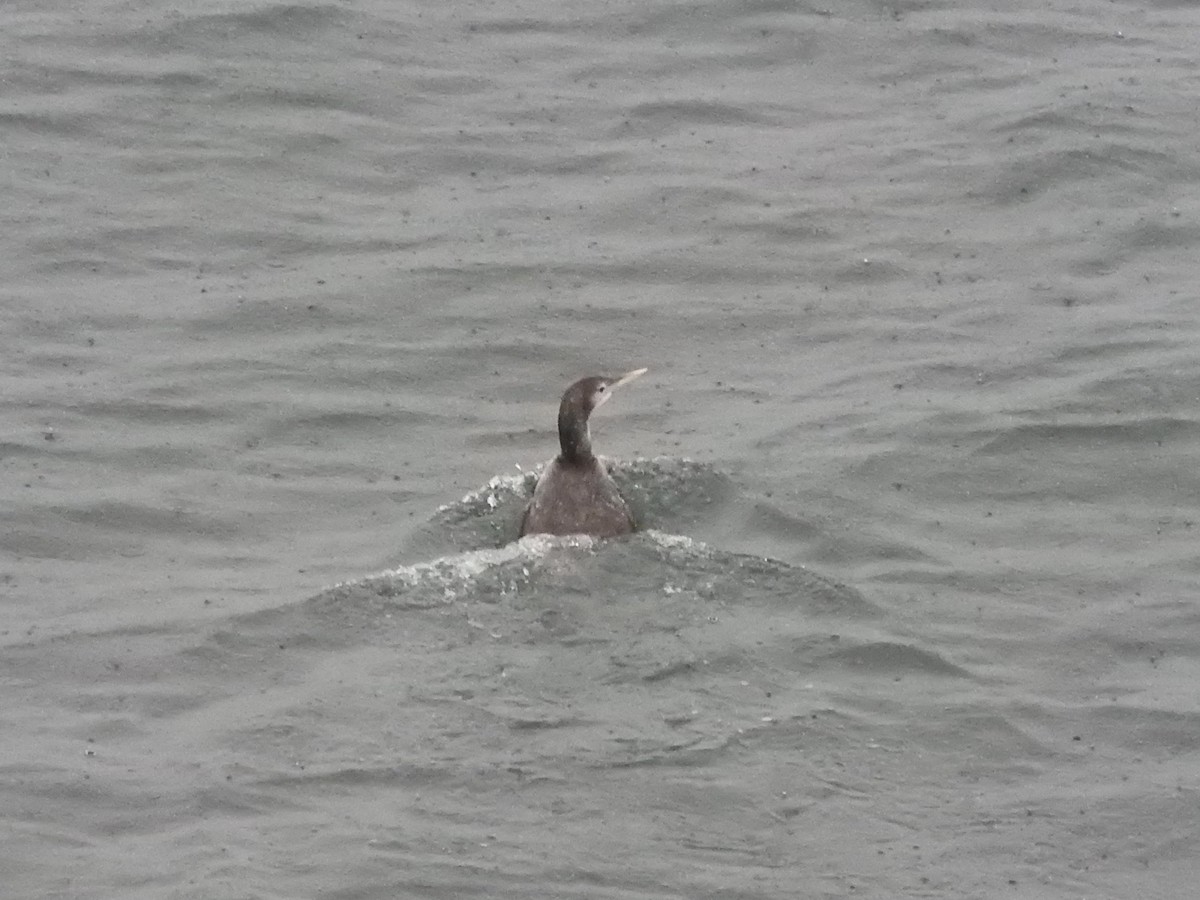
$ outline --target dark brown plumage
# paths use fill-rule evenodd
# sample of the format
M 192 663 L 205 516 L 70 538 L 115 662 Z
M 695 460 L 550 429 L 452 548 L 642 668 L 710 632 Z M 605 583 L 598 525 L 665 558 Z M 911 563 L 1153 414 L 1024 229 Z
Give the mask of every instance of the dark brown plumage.
M 521 521 L 520 535 L 543 533 L 559 535 L 586 534 L 598 537 L 611 537 L 632 532 L 636 525 L 615 483 L 600 460 L 592 452 L 588 422 L 590 414 L 610 398 L 612 390 L 639 377 L 648 370 L 642 368 L 618 377 L 591 376 L 575 382 L 563 393 L 558 416 L 560 455 L 545 468 Z

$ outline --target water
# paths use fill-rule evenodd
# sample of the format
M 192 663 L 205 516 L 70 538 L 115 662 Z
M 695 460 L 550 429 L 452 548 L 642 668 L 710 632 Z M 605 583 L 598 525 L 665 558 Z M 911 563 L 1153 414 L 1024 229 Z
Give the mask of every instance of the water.
M 5 832 L 2 897 L 1181 897 L 1198 878 L 1196 457 L 1200 448 L 1197 273 L 1196 11 L 1184 4 L 635 3 L 195 3 L 184 10 L 142 2 L 7 4 L 1 116 L 9 189 L 0 256 L 1 423 L 0 768 Z M 592 431 L 648 531 L 608 544 L 511 538 L 533 466 L 553 453 L 556 397 L 579 375 L 651 369 L 598 414 Z

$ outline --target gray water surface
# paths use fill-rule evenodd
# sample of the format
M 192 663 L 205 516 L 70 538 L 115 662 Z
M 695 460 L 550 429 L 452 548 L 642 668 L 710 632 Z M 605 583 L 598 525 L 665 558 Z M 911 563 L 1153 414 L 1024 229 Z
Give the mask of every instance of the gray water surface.
M 769 897 L 1180 898 L 1200 880 L 1200 614 L 1197 610 L 1200 425 L 1198 9 L 1177 3 L 851 3 L 707 2 L 285 3 L 38 0 L 3 6 L 0 119 L 8 201 L 0 211 L 0 678 L 0 896 L 19 898 Z M 509 542 L 529 471 L 553 454 L 557 396 L 577 376 L 651 368 L 598 414 L 592 428 L 649 529 L 625 542 Z

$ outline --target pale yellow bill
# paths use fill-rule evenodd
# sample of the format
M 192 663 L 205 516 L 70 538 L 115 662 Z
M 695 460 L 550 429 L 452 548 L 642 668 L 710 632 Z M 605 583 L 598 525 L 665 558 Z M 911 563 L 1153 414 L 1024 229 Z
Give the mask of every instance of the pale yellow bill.
M 612 384 L 614 388 L 628 383 L 636 379 L 647 372 L 648 368 L 645 367 L 631 371 L 623 375 Z

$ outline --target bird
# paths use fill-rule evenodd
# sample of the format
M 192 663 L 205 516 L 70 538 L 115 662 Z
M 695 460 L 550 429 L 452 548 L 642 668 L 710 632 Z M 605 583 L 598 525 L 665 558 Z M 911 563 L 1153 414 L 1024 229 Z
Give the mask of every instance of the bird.
M 640 368 L 615 377 L 589 376 L 572 383 L 562 395 L 557 422 L 561 453 L 546 466 L 521 519 L 520 536 L 535 534 L 567 535 L 582 534 L 603 538 L 629 534 L 635 530 L 636 523 L 616 484 L 603 463 L 592 451 L 588 416 L 611 398 L 613 390 L 642 376 L 649 369 Z

